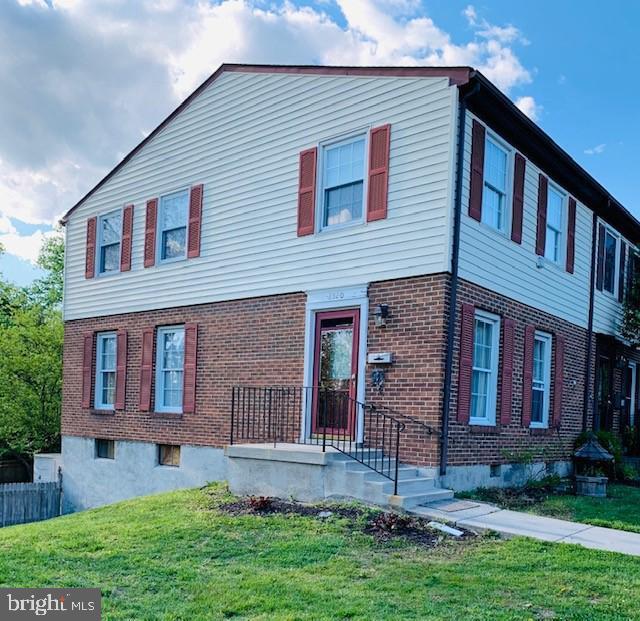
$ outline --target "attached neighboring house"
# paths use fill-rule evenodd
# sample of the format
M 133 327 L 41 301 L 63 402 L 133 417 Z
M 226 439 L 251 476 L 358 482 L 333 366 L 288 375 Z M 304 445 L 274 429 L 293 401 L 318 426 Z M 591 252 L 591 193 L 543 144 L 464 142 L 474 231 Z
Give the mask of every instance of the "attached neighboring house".
M 281 486 L 305 498 L 305 488 L 330 489 L 318 451 L 337 455 L 357 472 L 390 479 L 382 488 L 389 495 L 409 494 L 408 475 L 434 490 L 514 482 L 522 462 L 531 457 L 559 474 L 568 470 L 575 439 L 584 428 L 621 430 L 637 421 L 639 356 L 618 337 L 622 306 L 640 233 L 640 222 L 480 73 L 471 68 L 365 68 L 223 65 L 63 218 L 66 229 L 64 386 L 62 432 L 64 484 L 68 509 L 82 508 L 136 495 L 236 476 L 240 472 L 268 494 Z M 413 505 L 429 495 L 415 488 Z M 339 492 L 350 493 L 348 479 Z

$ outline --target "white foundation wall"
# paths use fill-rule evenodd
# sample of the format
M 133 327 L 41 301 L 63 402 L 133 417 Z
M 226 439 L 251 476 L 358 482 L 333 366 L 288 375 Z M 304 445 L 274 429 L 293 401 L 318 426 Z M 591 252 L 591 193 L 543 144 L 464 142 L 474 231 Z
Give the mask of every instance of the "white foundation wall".
M 225 480 L 227 475 L 227 462 L 222 449 L 198 446 L 181 445 L 180 467 L 162 466 L 158 465 L 156 444 L 147 442 L 115 441 L 115 459 L 101 459 L 95 457 L 95 438 L 62 436 L 63 480 L 63 509 L 65 513 L 91 508 L 135 497 L 183 488 L 198 487 L 213 481 Z

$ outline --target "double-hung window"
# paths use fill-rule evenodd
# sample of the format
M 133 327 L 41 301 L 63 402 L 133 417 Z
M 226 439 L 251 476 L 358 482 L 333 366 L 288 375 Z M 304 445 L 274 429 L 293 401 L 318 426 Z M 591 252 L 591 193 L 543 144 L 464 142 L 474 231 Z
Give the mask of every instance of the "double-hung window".
M 500 317 L 476 309 L 474 323 L 474 333 L 471 402 L 470 423 L 475 424 L 494 425 L 496 420 L 496 405 L 497 377 L 499 350 Z
M 363 216 L 365 135 L 356 137 L 323 146 L 322 175 L 322 216 L 321 220 L 323 228 L 344 224 L 361 221 Z
M 158 328 L 157 333 L 156 362 L 156 383 L 155 410 L 159 412 L 170 412 L 181 413 L 183 404 L 184 347 L 184 327 L 180 326 Z
M 508 152 L 494 140 L 487 136 L 485 143 L 484 176 L 484 184 L 482 198 L 482 222 L 500 231 L 505 231 L 507 215 L 506 211 L 507 200 L 508 164 L 509 156 Z
M 116 364 L 117 342 L 116 333 L 112 332 L 102 333 L 97 334 L 96 353 L 95 409 L 114 409 L 115 405 L 116 377 Z
M 554 262 L 559 263 L 562 258 L 563 223 L 564 202 L 565 196 L 549 184 L 548 190 L 547 211 L 546 231 L 545 252 L 544 257 Z
M 158 220 L 158 255 L 161 261 L 170 261 L 186 258 L 188 213 L 189 205 L 189 189 L 171 193 L 160 198 Z
M 618 250 L 618 238 L 607 229 L 605 229 L 604 248 L 604 262 L 603 285 L 604 290 L 612 294 L 616 291 L 616 270 L 618 262 L 617 258 Z
M 533 361 L 532 402 L 531 423 L 531 427 L 548 427 L 549 417 L 550 391 L 551 373 L 551 360 L 552 338 L 550 334 L 542 332 L 536 332 L 534 338 Z
M 100 216 L 98 228 L 98 270 L 99 274 L 111 273 L 119 271 L 120 267 L 120 256 L 122 221 L 122 215 L 120 210 Z

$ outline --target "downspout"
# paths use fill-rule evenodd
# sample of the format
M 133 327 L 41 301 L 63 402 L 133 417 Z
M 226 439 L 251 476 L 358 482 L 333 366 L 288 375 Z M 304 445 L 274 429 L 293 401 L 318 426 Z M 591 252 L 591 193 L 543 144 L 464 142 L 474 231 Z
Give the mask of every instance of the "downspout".
M 457 147 L 456 176 L 452 249 L 451 277 L 445 363 L 440 458 L 440 476 L 445 475 L 448 456 L 448 431 L 450 415 L 451 383 L 453 360 L 454 334 L 456 323 L 459 255 L 461 220 L 462 184 L 464 157 L 464 146 L 466 115 L 466 100 L 480 89 L 477 82 L 473 88 L 462 96 L 459 103 Z
M 588 317 L 587 338 L 587 352 L 585 365 L 585 376 L 583 404 L 582 431 L 587 431 L 588 423 L 588 417 L 591 389 L 592 344 L 593 340 L 593 328 L 595 285 L 596 261 L 597 235 L 597 215 L 593 211 L 592 226 L 592 238 L 591 257 L 590 280 L 590 291 Z

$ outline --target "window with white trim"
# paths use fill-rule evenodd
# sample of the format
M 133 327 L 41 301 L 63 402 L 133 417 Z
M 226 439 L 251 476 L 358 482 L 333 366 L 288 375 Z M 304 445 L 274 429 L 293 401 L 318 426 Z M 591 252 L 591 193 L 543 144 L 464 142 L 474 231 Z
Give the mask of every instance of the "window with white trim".
M 184 349 L 184 326 L 173 326 L 158 328 L 157 333 L 156 360 L 156 378 L 155 411 L 160 412 L 168 412 L 181 413 L 183 402 Z
M 611 294 L 615 294 L 616 288 L 616 275 L 618 263 L 618 238 L 609 229 L 605 229 L 604 250 L 604 262 L 603 285 L 603 289 Z
M 186 258 L 188 213 L 189 207 L 189 189 L 179 191 L 160 197 L 158 217 L 158 255 L 161 262 L 177 260 Z
M 480 425 L 494 425 L 496 421 L 496 403 L 499 348 L 500 320 L 498 316 L 476 309 L 474 323 L 474 336 L 470 423 Z
M 365 162 L 365 136 L 361 135 L 343 141 L 327 144 L 322 147 L 322 190 L 321 194 L 322 208 L 322 228 L 362 221 L 363 214 L 364 180 Z
M 95 409 L 114 409 L 115 405 L 116 377 L 116 367 L 117 339 L 115 331 L 106 333 L 98 333 L 96 343 L 96 369 L 95 392 Z
M 539 427 L 544 428 L 548 427 L 549 422 L 551 367 L 552 335 L 544 332 L 536 331 L 534 338 L 533 361 L 532 396 L 531 427 Z
M 563 225 L 563 219 L 565 196 L 550 184 L 548 187 L 547 212 L 545 250 L 544 257 L 554 262 L 559 263 L 562 259 Z
M 98 243 L 97 247 L 98 255 L 98 273 L 102 274 L 116 272 L 120 271 L 120 256 L 122 221 L 122 214 L 121 209 L 99 217 L 98 226 Z
M 506 227 L 507 213 L 507 193 L 509 152 L 491 137 L 487 136 L 485 140 L 484 175 L 484 184 L 482 198 L 482 222 L 500 231 L 504 231 Z

